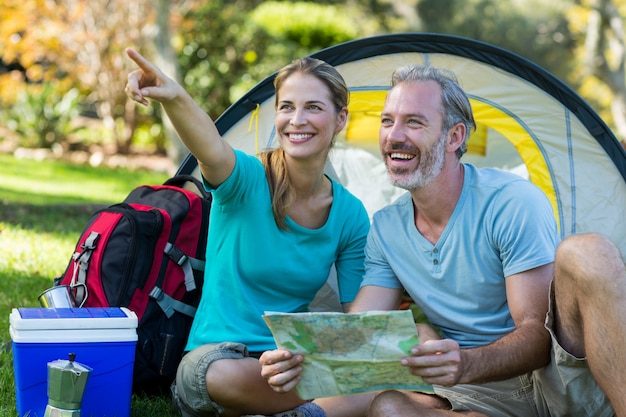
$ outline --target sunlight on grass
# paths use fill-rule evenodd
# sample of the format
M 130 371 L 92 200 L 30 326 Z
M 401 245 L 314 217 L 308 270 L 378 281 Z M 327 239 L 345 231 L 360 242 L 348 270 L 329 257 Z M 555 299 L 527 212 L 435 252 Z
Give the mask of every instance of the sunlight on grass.
M 47 275 L 54 276 L 60 274 L 64 269 L 74 249 L 75 239 L 60 238 L 50 233 L 36 233 L 17 227 L 13 227 L 5 223 L 0 223 L 0 247 L 11 249 L 2 251 L 3 255 L 0 259 L 0 271 L 26 272 L 39 275 Z M 63 262 L 59 262 L 62 258 Z
M 95 203 L 121 201 L 133 187 L 148 183 L 152 184 L 161 183 L 168 178 L 165 174 L 146 171 L 137 171 L 119 170 L 102 167 L 97 168 L 86 165 L 75 165 L 57 161 L 16 159 L 6 155 L 0 155 L 0 195 L 3 200 L 40 205 L 47 204 L 82 204 L 90 202 Z
M 47 184 L 45 188 L 40 185 L 42 181 L 36 178 L 8 177 L 3 187 L 9 191 L 24 195 L 29 192 L 24 190 L 36 191 L 36 194 L 30 199 L 32 203 L 43 204 L 52 197 L 56 198 L 61 196 L 71 202 L 74 200 L 80 200 L 103 201 L 103 196 L 113 196 L 117 199 L 122 199 L 128 190 L 120 190 L 114 181 L 100 181 L 77 178 L 68 182 L 55 182 Z M 21 200 L 25 201 L 28 199 L 24 198 Z

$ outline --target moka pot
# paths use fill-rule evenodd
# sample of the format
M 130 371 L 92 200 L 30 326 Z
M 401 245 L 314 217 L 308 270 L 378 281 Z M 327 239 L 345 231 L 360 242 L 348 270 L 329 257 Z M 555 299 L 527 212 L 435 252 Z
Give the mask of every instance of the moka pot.
M 48 404 L 45 410 L 44 417 L 80 417 L 80 412 L 83 396 L 88 378 L 92 368 L 74 361 L 76 356 L 73 352 L 68 355 L 69 360 L 58 360 L 48 363 L 48 380 L 47 382 Z

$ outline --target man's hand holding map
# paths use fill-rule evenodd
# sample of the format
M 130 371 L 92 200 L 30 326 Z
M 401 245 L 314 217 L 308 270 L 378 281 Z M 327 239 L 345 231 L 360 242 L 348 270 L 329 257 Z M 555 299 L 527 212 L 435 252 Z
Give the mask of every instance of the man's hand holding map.
M 413 375 L 399 363 L 401 358 L 410 355 L 410 349 L 419 343 L 419 340 L 412 314 L 409 310 L 374 311 L 355 314 L 333 313 L 266 313 L 264 318 L 271 330 L 278 347 L 304 356 L 303 369 L 301 380 L 295 389 L 302 399 L 309 399 L 390 389 L 419 391 L 433 393 L 432 386 L 423 382 L 422 378 Z

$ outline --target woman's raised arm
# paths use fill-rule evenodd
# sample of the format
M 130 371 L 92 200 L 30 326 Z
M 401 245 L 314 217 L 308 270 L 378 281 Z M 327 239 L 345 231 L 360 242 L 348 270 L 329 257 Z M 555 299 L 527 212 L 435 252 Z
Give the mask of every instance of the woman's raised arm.
M 214 123 L 208 115 L 192 98 L 183 87 L 167 76 L 156 66 L 133 49 L 129 48 L 125 51 L 139 68 L 129 74 L 125 92 L 133 100 L 144 105 L 148 105 L 150 99 L 160 102 L 176 130 L 181 140 L 198 161 L 201 170 L 205 178 L 211 185 L 216 186 L 222 183 L 232 172 L 235 162 L 234 151 L 226 141 L 220 135 Z

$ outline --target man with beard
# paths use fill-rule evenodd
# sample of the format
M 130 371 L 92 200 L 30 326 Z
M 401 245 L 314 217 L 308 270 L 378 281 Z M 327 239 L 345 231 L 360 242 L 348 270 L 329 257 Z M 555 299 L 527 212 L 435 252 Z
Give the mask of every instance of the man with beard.
M 366 273 L 351 312 L 397 308 L 405 290 L 425 313 L 431 325 L 417 325 L 421 341 L 400 364 L 435 387 L 435 395 L 387 390 L 377 395 L 370 406 L 368 416 L 614 416 L 626 416 L 625 375 L 626 356 L 621 348 L 626 336 L 626 272 L 618 248 L 599 234 L 572 235 L 560 242 L 552 209 L 545 195 L 531 183 L 512 174 L 493 169 L 479 168 L 460 161 L 475 125 L 469 100 L 451 72 L 430 67 L 414 66 L 397 69 L 394 75 L 381 117 L 380 148 L 392 184 L 410 191 L 375 214 L 366 247 Z M 302 356 L 285 351 L 271 351 L 261 356 L 262 374 L 276 391 L 289 391 L 297 384 Z

